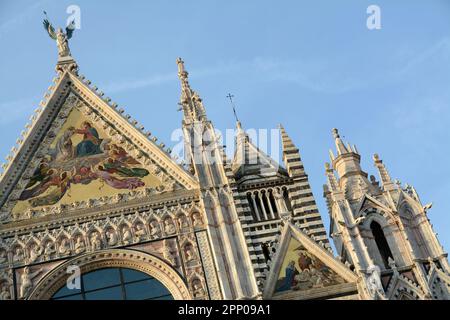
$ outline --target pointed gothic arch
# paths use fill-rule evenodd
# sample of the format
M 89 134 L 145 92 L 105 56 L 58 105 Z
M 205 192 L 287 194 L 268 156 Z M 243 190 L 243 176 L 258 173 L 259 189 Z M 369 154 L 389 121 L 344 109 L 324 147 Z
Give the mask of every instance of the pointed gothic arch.
M 389 268 L 388 258 L 394 259 L 393 255 L 381 226 L 377 221 L 373 220 L 370 224 L 370 228 L 380 255 L 384 264 L 385 268 Z
M 418 214 L 410 204 L 408 201 L 404 200 L 402 204 L 399 207 L 399 217 L 401 222 L 408 237 L 408 240 L 416 257 L 423 259 L 425 259 L 430 256 L 433 256 L 434 253 L 429 246 L 428 242 L 424 236 L 423 230 L 420 223 L 417 222 Z

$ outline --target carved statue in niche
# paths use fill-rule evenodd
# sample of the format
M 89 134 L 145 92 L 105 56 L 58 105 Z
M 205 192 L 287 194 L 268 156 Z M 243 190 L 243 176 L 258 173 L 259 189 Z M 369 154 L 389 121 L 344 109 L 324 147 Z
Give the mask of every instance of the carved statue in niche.
M 75 253 L 78 254 L 79 254 L 85 251 L 85 245 L 83 237 L 80 234 L 76 239 L 74 247 L 75 249 Z
M 59 244 L 58 251 L 59 254 L 64 255 L 70 253 L 70 245 L 69 240 L 65 237 L 63 237 L 60 242 Z
M 389 266 L 392 270 L 394 275 L 398 276 L 399 274 L 396 264 L 395 260 L 390 257 L 388 257 L 388 264 Z
M 44 250 L 41 245 L 37 243 L 33 243 L 30 247 L 29 258 L 29 262 L 31 263 L 37 260 Z
M 23 250 L 20 246 L 17 246 L 14 252 L 13 257 L 13 262 L 15 263 L 20 262 L 24 259 L 24 255 Z
M 102 243 L 98 232 L 94 232 L 91 234 L 90 241 L 92 250 L 100 250 L 102 246 Z
M 46 259 L 50 259 L 51 257 L 55 252 L 54 244 L 50 241 L 47 241 L 44 247 L 44 258 Z
M 164 220 L 164 230 L 166 234 L 170 235 L 175 233 L 176 232 L 176 228 L 174 224 L 170 218 L 168 218 Z
M 10 300 L 11 298 L 10 290 L 10 286 L 6 283 L 0 287 L 0 300 L 4 301 L 5 300 Z
M 201 282 L 199 279 L 194 279 L 192 283 L 193 294 L 195 298 L 200 297 L 206 296 L 205 295 L 205 291 Z
M 149 224 L 150 232 L 150 234 L 153 239 L 158 238 L 159 238 L 160 232 L 160 227 L 157 221 L 156 220 L 152 220 Z
M 203 225 L 203 221 L 199 213 L 197 212 L 196 212 L 192 215 L 193 225 L 195 227 L 202 227 Z
M 189 262 L 195 259 L 196 259 L 196 257 L 192 244 L 188 243 L 189 244 L 186 244 L 184 249 L 186 260 L 186 262 Z
M 116 245 L 118 240 L 117 237 L 115 230 L 113 228 L 109 228 L 106 232 L 106 235 L 108 243 L 109 246 L 113 246 Z
M 144 227 L 142 223 L 137 223 L 135 226 L 135 237 L 137 241 L 139 241 L 143 238 L 145 237 L 146 233 Z
M 166 241 L 164 242 L 163 251 L 163 255 L 166 260 L 170 262 L 171 265 L 176 266 L 176 260 L 173 254 L 172 253 L 171 249 L 170 242 Z
M 20 290 L 20 296 L 21 298 L 25 298 L 30 292 L 33 286 L 33 280 L 36 276 L 42 272 L 42 268 L 33 273 L 30 273 L 30 271 L 29 267 L 25 267 L 23 272 L 20 278 L 21 279 Z
M 369 293 L 374 300 L 384 300 L 386 299 L 384 291 L 382 285 L 380 275 L 380 269 L 377 265 L 372 265 L 368 267 L 367 272 L 368 276 L 366 280 L 367 282 L 367 288 L 369 292 Z
M 180 230 L 188 229 L 189 228 L 189 224 L 187 219 L 185 215 L 183 214 L 179 216 L 178 217 L 178 222 Z
M 288 211 L 282 191 L 281 191 L 277 188 L 276 187 L 273 191 L 273 193 L 278 209 L 279 213 L 287 213 Z
M 127 226 L 123 226 L 122 229 L 122 239 L 124 244 L 130 244 L 128 243 L 132 242 L 132 236 L 130 228 Z
M 6 262 L 7 262 L 7 254 L 5 249 L 0 249 L 0 265 Z

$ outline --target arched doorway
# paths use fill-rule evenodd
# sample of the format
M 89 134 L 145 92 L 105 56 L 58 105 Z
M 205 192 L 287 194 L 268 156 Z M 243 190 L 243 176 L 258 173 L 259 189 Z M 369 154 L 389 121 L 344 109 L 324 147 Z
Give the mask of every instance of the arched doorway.
M 45 276 L 36 286 L 28 298 L 44 300 L 63 298 L 70 298 L 70 295 L 81 294 L 73 299 L 101 299 L 102 295 L 106 299 L 129 299 L 143 299 L 168 298 L 184 300 L 192 299 L 184 281 L 178 272 L 161 259 L 149 254 L 137 251 L 122 249 L 111 249 L 81 255 L 63 263 Z M 68 267 L 75 266 L 80 267 L 82 287 L 79 292 L 65 292 L 64 288 L 71 273 L 67 273 Z

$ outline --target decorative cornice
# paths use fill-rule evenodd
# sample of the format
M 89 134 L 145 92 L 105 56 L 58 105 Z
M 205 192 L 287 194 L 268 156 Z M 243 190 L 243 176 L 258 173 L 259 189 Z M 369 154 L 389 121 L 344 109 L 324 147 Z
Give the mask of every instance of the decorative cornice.
M 0 237 L 4 238 L 14 234 L 19 234 L 38 231 L 48 228 L 52 228 L 89 221 L 93 219 L 99 219 L 132 212 L 146 210 L 154 210 L 158 208 L 168 207 L 172 207 L 183 204 L 195 203 L 199 201 L 197 191 L 191 190 L 179 190 L 177 191 L 164 193 L 142 197 L 137 197 L 132 200 L 128 200 L 124 202 L 120 202 L 105 204 L 99 207 L 93 207 L 79 208 L 70 212 L 64 212 L 64 215 L 59 215 L 51 214 L 30 220 L 24 220 L 13 222 L 3 225 L 0 233 Z
M 239 192 L 243 192 L 255 189 L 268 187 L 281 186 L 287 185 L 293 182 L 293 178 L 289 178 L 279 179 L 278 177 L 278 179 L 270 181 L 264 181 L 247 183 L 240 185 L 238 185 L 238 190 Z

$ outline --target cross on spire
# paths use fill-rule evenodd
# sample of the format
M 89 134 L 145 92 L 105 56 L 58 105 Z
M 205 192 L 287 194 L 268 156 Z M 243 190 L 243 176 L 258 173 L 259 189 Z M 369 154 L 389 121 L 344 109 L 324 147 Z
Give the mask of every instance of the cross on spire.
M 231 94 L 231 93 L 227 93 L 229 94 L 225 97 L 229 98 L 230 102 L 231 103 L 234 115 L 235 118 L 238 123 L 239 121 L 239 120 L 236 113 L 235 106 L 233 101 L 234 95 Z

